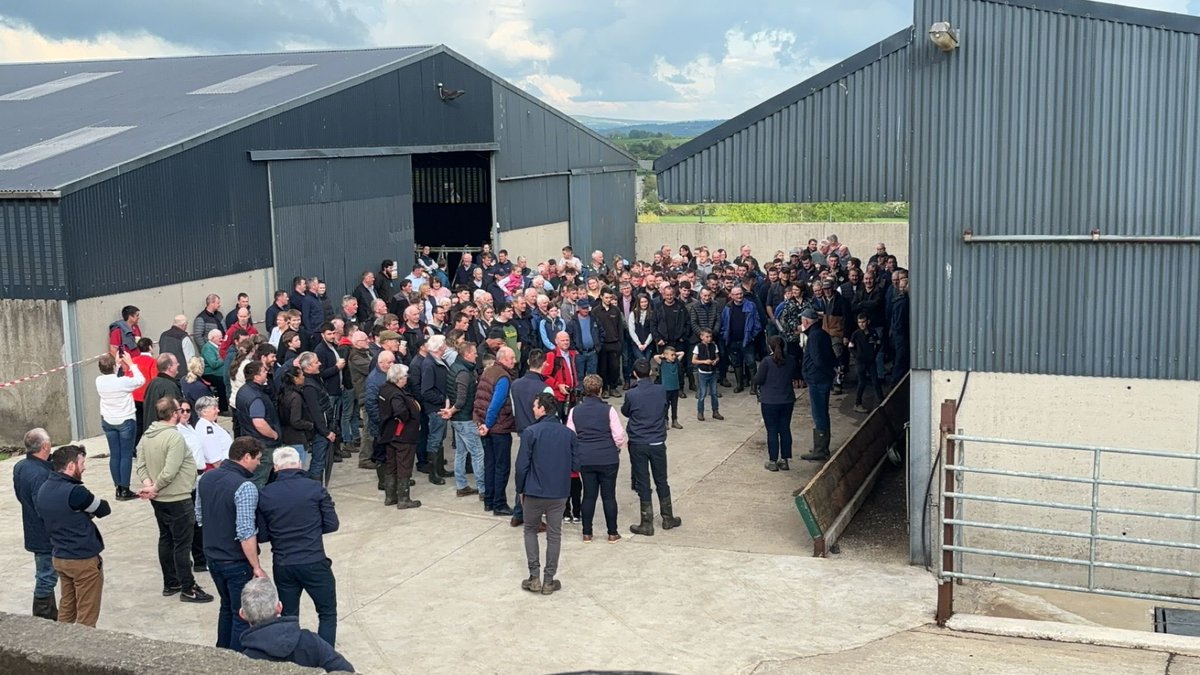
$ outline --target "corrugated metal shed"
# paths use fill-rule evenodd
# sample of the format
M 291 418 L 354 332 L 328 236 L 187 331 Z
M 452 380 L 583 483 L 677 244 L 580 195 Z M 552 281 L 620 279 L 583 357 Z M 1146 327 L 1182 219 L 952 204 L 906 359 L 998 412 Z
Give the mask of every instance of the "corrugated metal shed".
M 0 118 L 5 120 L 5 133 L 0 138 L 0 156 L 90 126 L 133 127 L 101 141 L 13 170 L 0 171 L 0 191 L 17 191 L 79 188 L 73 184 L 89 177 L 102 178 L 119 165 L 125 171 L 253 122 L 341 90 L 435 50 L 430 46 L 331 52 L 298 52 L 126 60 L 12 64 L 0 67 Z M 190 93 L 264 68 L 283 65 L 311 66 L 227 95 Z M 31 99 L 3 100 L 6 95 L 82 73 L 114 73 Z
M 728 121 L 659 158 L 654 164 L 661 198 L 674 203 L 741 202 L 897 201 L 907 199 L 907 170 L 905 151 L 907 132 L 908 59 L 913 30 L 905 29 Z
M 498 186 L 497 216 L 508 229 L 565 221 L 575 212 L 582 220 L 617 227 L 617 239 L 633 240 L 633 188 L 614 202 L 591 202 L 590 212 L 571 208 L 569 183 L 572 172 L 621 169 L 632 174 L 636 161 L 603 138 L 443 46 L 340 52 L 320 52 L 0 66 L 0 114 L 16 122 L 0 144 L 0 205 L 0 231 L 6 236 L 0 282 L 6 297 L 82 299 L 274 266 L 282 280 L 298 272 L 325 274 L 332 290 L 353 285 L 361 271 L 388 256 L 407 262 L 414 234 L 410 155 L 469 151 L 493 154 L 497 176 L 515 178 Z M 290 245 L 274 247 L 271 198 L 291 199 L 290 189 L 316 198 L 312 210 L 287 215 L 299 233 L 335 226 L 345 231 L 325 238 L 319 263 Z M 103 139 L 62 152 L 73 128 L 96 127 L 94 138 L 121 129 Z M 352 186 L 374 185 L 380 171 L 391 174 L 383 187 L 362 198 L 344 198 Z M 131 250 L 144 250 L 148 240 L 165 255 L 141 255 L 135 264 L 117 264 Z M 467 94 L 448 102 L 438 95 L 438 83 Z M 268 182 L 268 162 L 282 167 Z
M 918 27 L 948 19 L 963 32 L 961 48 L 943 55 L 924 39 L 913 45 L 912 243 L 914 368 L 1200 380 L 1200 247 L 1193 244 L 1085 243 L 963 243 L 963 229 L 979 235 L 1087 235 L 1094 229 L 1112 236 L 1200 235 L 1200 18 L 1077 1 L 917 0 L 914 21 Z

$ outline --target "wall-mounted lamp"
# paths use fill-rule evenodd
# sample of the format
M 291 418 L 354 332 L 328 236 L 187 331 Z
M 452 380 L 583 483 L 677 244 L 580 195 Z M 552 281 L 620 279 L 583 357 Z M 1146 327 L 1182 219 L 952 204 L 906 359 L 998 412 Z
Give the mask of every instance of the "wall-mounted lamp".
M 959 45 L 959 31 L 952 28 L 950 23 L 946 21 L 942 21 L 933 23 L 929 30 L 929 37 L 931 42 L 942 52 L 950 52 L 956 49 Z
M 440 99 L 444 102 L 452 101 L 466 93 L 466 90 L 451 89 L 447 89 L 440 81 L 437 85 Z

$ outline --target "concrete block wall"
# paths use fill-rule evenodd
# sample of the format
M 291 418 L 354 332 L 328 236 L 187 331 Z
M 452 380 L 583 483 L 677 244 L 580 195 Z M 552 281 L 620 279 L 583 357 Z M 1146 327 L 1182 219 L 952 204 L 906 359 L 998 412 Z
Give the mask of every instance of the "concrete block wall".
M 0 383 L 26 377 L 63 365 L 65 357 L 62 307 L 59 301 L 0 299 L 0 325 L 4 325 L 3 338 L 0 342 Z M 0 390 L 0 445 L 20 446 L 25 432 L 39 426 L 46 428 L 54 439 L 68 440 L 71 430 L 69 417 L 67 371 L 59 372 Z
M 648 260 L 662 245 L 668 244 L 677 251 L 679 244 L 688 244 L 693 250 L 702 243 L 711 249 L 725 248 L 731 260 L 737 256 L 741 245 L 751 245 L 752 253 L 761 263 L 770 260 L 776 250 L 782 250 L 786 253 L 794 246 L 804 247 L 810 238 L 821 240 L 835 233 L 841 242 L 849 247 L 851 254 L 864 260 L 873 255 L 877 242 L 884 242 L 891 254 L 896 255 L 900 265 L 906 268 L 908 260 L 909 223 L 821 223 L 747 224 L 697 223 L 637 223 L 636 228 L 636 252 L 639 259 Z
M 530 268 L 535 268 L 537 263 L 551 259 L 558 260 L 561 256 L 561 248 L 569 243 L 569 221 L 562 221 L 554 223 L 500 232 L 498 249 L 502 248 L 509 251 L 510 257 L 514 260 L 519 256 L 526 256 Z
M 140 325 L 143 336 L 157 341 L 177 314 L 189 316 L 189 332 L 191 319 L 204 309 L 204 298 L 210 293 L 221 295 L 223 312 L 235 306 L 238 292 L 249 293 L 253 320 L 261 322 L 276 290 L 273 267 L 236 274 L 158 287 L 131 292 L 77 301 L 75 305 L 76 327 L 80 352 L 84 358 L 102 353 L 107 349 L 108 325 L 120 317 L 121 309 L 127 305 L 137 306 L 141 311 Z M 85 438 L 101 434 L 98 399 L 93 383 L 98 371 L 93 362 L 81 370 L 83 423 L 81 436 Z
M 1200 455 L 1200 382 L 981 373 L 971 373 L 958 415 L 957 424 L 966 435 L 1148 450 Z M 1093 476 L 1092 452 L 967 442 L 957 460 L 965 465 L 1087 478 Z M 1086 506 L 1092 503 L 1091 483 L 1048 482 L 1036 479 L 966 474 L 961 487 L 963 492 Z M 1200 461 L 1127 455 L 1103 454 L 1100 466 L 1101 479 L 1200 488 Z M 959 515 L 965 519 L 1085 533 L 1091 530 L 1090 512 L 988 503 L 968 501 Z M 1088 560 L 1090 543 L 1083 539 L 966 528 L 963 542 L 967 546 Z M 967 573 L 1087 586 L 1086 567 L 968 555 L 963 560 Z M 1101 506 L 1151 512 L 1200 515 L 1200 502 L 1196 494 L 1102 485 L 1098 495 Z M 1098 532 L 1114 536 L 1200 544 L 1200 523 L 1111 514 L 1099 515 Z M 1187 549 L 1100 541 L 1096 560 L 1200 572 L 1200 558 Z M 1200 585 L 1185 577 L 1099 569 L 1094 579 L 1099 586 L 1117 590 L 1197 596 Z M 941 400 L 958 398 L 965 373 L 936 371 L 932 372 L 931 428 L 937 433 Z M 937 455 L 937 437 L 931 439 L 931 451 Z

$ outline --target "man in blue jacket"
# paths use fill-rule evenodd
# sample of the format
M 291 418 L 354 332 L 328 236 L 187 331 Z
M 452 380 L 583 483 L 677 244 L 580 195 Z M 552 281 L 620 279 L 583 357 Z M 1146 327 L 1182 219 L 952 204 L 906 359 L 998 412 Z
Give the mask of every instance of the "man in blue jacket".
M 745 300 L 745 289 L 741 286 L 734 286 L 729 293 L 729 299 L 721 313 L 721 334 L 729 367 L 733 369 L 737 385 L 734 393 L 742 393 L 748 382 L 752 383 L 756 366 L 754 345 L 757 337 L 763 329 L 758 310 L 754 303 Z
M 353 666 L 329 644 L 310 631 L 300 628 L 297 618 L 293 616 L 281 616 L 283 606 L 270 580 L 263 578 L 255 578 L 246 583 L 240 597 L 239 617 L 251 626 L 242 635 L 243 654 L 252 659 L 292 663 L 306 667 L 322 668 L 327 672 L 355 672 Z
M 837 360 L 833 350 L 830 336 L 823 330 L 820 317 L 812 307 L 805 309 L 801 314 L 801 328 L 808 338 L 804 349 L 803 370 L 808 387 L 811 414 L 814 426 L 814 446 L 812 452 L 802 455 L 801 459 L 811 461 L 823 461 L 829 458 L 830 430 L 829 398 L 833 385 Z
M 555 579 L 560 552 L 562 519 L 567 499 L 570 495 L 571 473 L 579 470 L 578 445 L 576 434 L 558 421 L 558 403 L 553 394 L 544 392 L 536 396 L 531 407 L 536 421 L 522 432 L 520 448 L 516 462 L 516 489 L 524 509 L 524 540 L 530 576 L 522 582 L 522 588 L 531 592 L 547 595 L 561 589 L 561 582 Z M 546 562 L 543 579 L 538 579 L 542 572 L 539 557 L 538 531 L 543 515 L 546 519 L 547 533 Z
M 54 471 L 49 460 L 51 449 L 50 437 L 45 429 L 35 428 L 26 433 L 24 440 L 26 456 L 14 466 L 13 476 L 14 490 L 21 507 L 25 550 L 33 554 L 35 562 L 35 584 L 32 611 L 32 616 L 57 621 L 58 615 L 55 594 L 57 575 L 53 565 L 51 542 L 45 526 L 37 510 L 35 502 L 39 490 Z
M 326 555 L 322 535 L 338 531 L 339 523 L 332 498 L 320 482 L 308 479 L 304 473 L 298 453 L 291 446 L 275 449 L 272 457 L 277 479 L 262 489 L 257 507 L 258 541 L 272 543 L 274 581 L 284 608 L 283 615 L 298 617 L 301 591 L 307 592 L 316 607 L 319 621 L 318 635 L 331 646 L 335 646 L 337 623 L 336 584 L 331 561 Z
M 665 389 L 650 378 L 650 361 L 640 358 L 633 366 L 635 384 L 627 393 L 621 412 L 628 419 L 627 432 L 631 470 L 635 489 L 639 495 L 641 523 L 630 528 L 634 534 L 654 536 L 654 515 L 651 488 L 651 474 L 658 493 L 663 530 L 681 526 L 681 519 L 673 515 L 673 507 L 667 475 L 666 437 L 667 433 L 667 397 Z

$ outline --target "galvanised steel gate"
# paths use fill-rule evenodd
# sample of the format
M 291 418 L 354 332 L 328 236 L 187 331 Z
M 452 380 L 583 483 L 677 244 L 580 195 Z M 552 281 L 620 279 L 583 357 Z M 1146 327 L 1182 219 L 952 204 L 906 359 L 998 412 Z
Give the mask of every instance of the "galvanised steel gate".
M 1200 495 L 1199 487 L 1107 479 L 1103 478 L 1102 468 L 1104 457 L 1129 456 L 1156 460 L 1184 460 L 1191 463 L 1200 461 L 1197 454 L 965 435 L 956 427 L 956 402 L 950 399 L 942 404 L 940 429 L 944 460 L 943 470 L 942 508 L 940 512 L 942 565 L 939 575 L 937 622 L 943 626 L 953 612 L 953 587 L 956 582 L 971 580 L 1196 605 L 1200 605 L 1200 599 L 1107 588 L 1096 580 L 1096 570 L 1116 570 L 1125 572 L 1200 579 L 1200 571 L 1140 565 L 1124 561 L 1098 559 L 1097 546 L 1103 542 L 1199 551 L 1200 544 L 1102 533 L 1098 524 L 1102 515 L 1136 517 L 1150 520 L 1200 522 L 1200 515 L 1147 510 L 1102 502 L 1101 487 L 1110 487 Z M 966 444 L 1031 447 L 1058 452 L 1090 453 L 1091 476 L 1075 476 L 1036 471 L 1023 471 L 967 464 Z M 1090 504 L 1010 497 L 1002 494 L 976 494 L 964 490 L 964 477 L 971 474 L 1009 477 L 1044 482 L 1046 487 L 1066 483 L 1089 485 L 1092 490 Z M 963 517 L 964 502 L 1019 506 L 1090 514 L 1090 527 L 1088 532 L 1037 527 Z M 1023 551 L 963 545 L 963 533 L 972 529 L 1010 532 L 1087 541 L 1087 559 Z M 994 576 L 964 569 L 963 554 L 1085 568 L 1087 573 L 1086 585 L 1056 583 L 1017 576 Z

